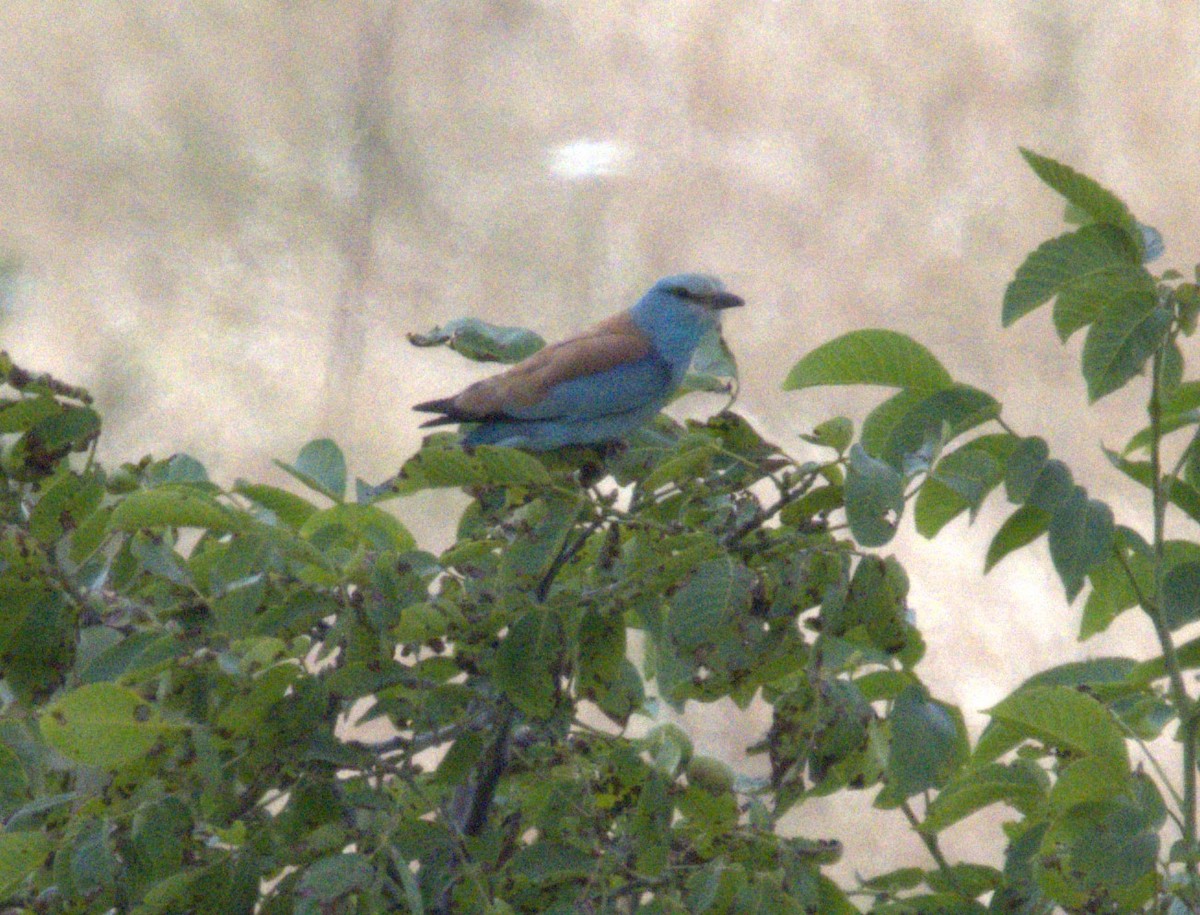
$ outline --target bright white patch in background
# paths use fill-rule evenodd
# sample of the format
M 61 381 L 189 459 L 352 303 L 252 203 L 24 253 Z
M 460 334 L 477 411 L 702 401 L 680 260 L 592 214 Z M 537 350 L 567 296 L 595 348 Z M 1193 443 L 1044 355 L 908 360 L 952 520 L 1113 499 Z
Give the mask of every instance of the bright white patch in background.
M 604 140 L 581 139 L 553 148 L 550 152 L 548 166 L 554 174 L 567 180 L 580 180 L 586 178 L 613 175 L 623 172 L 631 154 L 626 148 L 612 141 Z

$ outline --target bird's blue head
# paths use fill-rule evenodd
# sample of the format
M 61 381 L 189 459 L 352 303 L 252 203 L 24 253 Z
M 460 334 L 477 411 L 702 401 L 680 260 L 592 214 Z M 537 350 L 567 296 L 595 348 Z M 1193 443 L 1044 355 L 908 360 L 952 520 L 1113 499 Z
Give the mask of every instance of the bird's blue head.
M 632 309 L 631 314 L 634 321 L 650 338 L 656 350 L 671 363 L 676 375 L 682 377 L 700 340 L 710 330 L 719 326 L 721 313 L 724 309 L 744 305 L 743 299 L 725 290 L 719 279 L 711 275 L 689 273 L 669 276 L 659 280 Z

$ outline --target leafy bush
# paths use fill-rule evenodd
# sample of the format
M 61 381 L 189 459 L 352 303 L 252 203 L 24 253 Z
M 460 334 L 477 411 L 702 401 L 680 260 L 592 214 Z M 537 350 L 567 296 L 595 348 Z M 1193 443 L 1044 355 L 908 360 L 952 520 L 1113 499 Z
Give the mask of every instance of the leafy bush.
M 1200 522 L 1200 382 L 1185 381 L 1180 339 L 1196 330 L 1200 286 L 1144 267 L 1160 243 L 1109 191 L 1051 159 L 1025 154 L 1039 176 L 1065 197 L 1078 228 L 1039 247 L 1018 270 L 1002 308 L 1008 324 L 1053 299 L 1054 326 L 1063 340 L 1086 328 L 1082 371 L 1093 401 L 1149 372 L 1149 421 L 1111 461 L 1148 490 L 1153 536 L 1145 540 L 1089 495 L 1040 439 L 1010 429 L 994 397 L 953 379 L 928 350 L 901 334 L 865 329 L 829 342 L 798 361 L 785 385 L 874 384 L 897 389 L 860 426 L 832 418 L 806 436 L 822 460 L 795 460 L 728 409 L 701 424 L 660 419 L 619 448 L 536 456 L 498 447 L 464 453 L 450 434 L 435 435 L 384 485 L 350 484 L 344 454 L 329 440 L 312 441 L 286 469 L 308 494 L 244 481 L 222 489 L 187 455 L 102 469 L 93 458 L 100 422 L 85 392 L 2 361 L 0 524 L 0 893 L 16 911 L 172 913 L 383 912 L 906 913 L 1187 912 L 1197 907 L 1196 742 L 1200 713 L 1183 673 L 1200 665 L 1200 640 L 1176 644 L 1179 629 L 1200 617 L 1200 545 L 1164 536 L 1168 510 Z M 972 747 L 958 709 L 934 697 L 918 676 L 924 646 L 907 610 L 908 577 L 894 557 L 880 555 L 907 511 L 930 538 L 1001 488 L 1014 508 L 988 548 L 987 568 L 1044 535 L 1069 601 L 1086 591 L 1081 635 L 1102 631 L 1119 613 L 1140 606 L 1163 646 L 1157 659 L 1106 658 L 1044 670 L 990 711 L 992 721 Z M 779 834 L 780 817 L 811 797 L 860 790 L 908 820 L 931 854 L 929 868 L 899 868 L 841 888 L 822 870 L 841 854 L 836 841 Z M 655 707 L 725 699 L 769 704 L 772 724 L 750 750 L 765 757 L 769 776 L 752 779 L 697 753 L 679 726 L 653 723 Z M 380 504 L 416 491 L 457 488 L 471 495 L 450 549 L 433 556 Z M 993 803 L 1010 807 L 1004 869 L 945 859 L 937 834 Z M 418 338 L 422 345 L 450 344 L 477 358 L 512 359 L 539 343 L 528 334 L 469 321 Z M 1179 790 L 1131 765 L 1129 744 L 1150 741 L 1171 724 L 1184 748 Z M 715 348 L 693 388 L 716 390 L 733 369 Z M 383 722 L 391 735 L 368 743 L 350 726 Z M 1192 438 L 1167 461 L 1164 439 L 1182 430 Z

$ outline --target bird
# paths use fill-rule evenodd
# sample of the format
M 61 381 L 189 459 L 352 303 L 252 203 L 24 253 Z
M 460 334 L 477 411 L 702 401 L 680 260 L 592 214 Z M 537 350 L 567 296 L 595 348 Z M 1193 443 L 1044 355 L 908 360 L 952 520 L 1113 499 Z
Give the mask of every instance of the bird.
M 598 445 L 621 439 L 654 417 L 667 404 L 683 379 L 698 345 L 707 332 L 719 326 L 723 310 L 744 305 L 742 298 L 727 291 L 718 277 L 697 273 L 685 273 L 661 278 L 628 310 L 609 317 L 574 337 L 549 345 L 505 371 L 475 383 L 454 395 L 417 404 L 412 409 L 440 415 L 422 424 L 422 428 L 456 423 L 473 425 L 462 438 L 462 446 L 497 445 L 543 452 L 571 445 Z

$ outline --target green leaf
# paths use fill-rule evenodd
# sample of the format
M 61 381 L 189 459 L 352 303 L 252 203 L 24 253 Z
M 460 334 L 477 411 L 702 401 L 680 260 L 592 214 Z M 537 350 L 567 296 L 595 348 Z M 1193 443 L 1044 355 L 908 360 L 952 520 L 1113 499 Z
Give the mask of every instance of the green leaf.
M 1066 662 L 1035 673 L 1022 683 L 1019 689 L 1025 689 L 1037 686 L 1055 686 L 1086 687 L 1093 692 L 1102 687 L 1122 684 L 1138 665 L 1133 659 L 1122 657 L 1098 657 L 1080 661 Z
M 888 464 L 869 455 L 860 444 L 855 444 L 849 451 L 849 464 L 844 491 L 847 519 L 855 539 L 863 546 L 874 547 L 885 545 L 894 537 L 904 506 L 904 486 L 902 477 Z
M 273 462 L 309 488 L 321 493 L 338 503 L 344 501 L 347 481 L 347 470 L 344 454 L 332 439 L 317 439 L 303 446 L 293 466 L 278 460 Z
M 81 476 L 74 473 L 67 473 L 62 475 L 47 488 L 30 513 L 29 522 L 30 531 L 41 541 L 48 544 L 62 536 L 65 530 L 73 530 L 97 508 L 105 492 L 98 473 Z
M 1066 686 L 1038 686 L 1019 690 L 1006 698 L 989 712 L 993 719 L 1008 725 L 1024 737 L 1058 749 L 1081 755 L 1093 755 L 1120 760 L 1128 770 L 1128 756 L 1123 733 L 1108 710 L 1099 702 L 1087 694 Z
M 904 419 L 926 399 L 928 395 L 925 391 L 901 390 L 876 406 L 863 421 L 860 437 L 860 444 L 871 454 L 878 457 L 883 455 L 894 432 Z
M 514 590 L 530 592 L 539 587 L 544 577 L 562 550 L 579 516 L 579 502 L 556 494 L 553 498 L 533 502 L 521 509 L 514 517 L 523 527 L 520 535 L 502 553 L 499 569 L 499 580 Z
M 1200 618 L 1200 562 L 1186 562 L 1171 567 L 1165 574 L 1162 585 L 1161 605 L 1164 621 L 1170 629 L 1174 630 L 1188 623 Z
M 1154 280 L 1142 266 L 1122 263 L 1073 280 L 1061 290 L 1054 306 L 1053 317 L 1055 327 L 1061 341 L 1066 342 L 1076 331 L 1093 323 L 1114 309 L 1150 310 L 1157 302 Z
M 309 515 L 300 530 L 301 536 L 318 543 L 322 541 L 322 533 L 331 528 L 338 528 L 353 535 L 358 542 L 376 550 L 406 551 L 415 548 L 415 541 L 412 535 L 397 518 L 375 505 L 338 504 L 326 509 L 318 510 Z
M 587 876 L 597 869 L 598 862 L 585 850 L 554 841 L 539 841 L 521 847 L 513 856 L 508 866 L 514 876 L 528 880 L 538 886 L 543 887 Z
M 1129 775 L 1128 762 L 1118 757 L 1101 755 L 1097 756 L 1086 756 L 1080 759 L 1066 762 L 1062 767 L 1058 778 L 1049 794 L 1049 802 L 1059 810 L 1064 811 L 1081 804 L 1107 800 L 1125 792 L 1128 786 Z
M 552 614 L 542 609 L 532 609 L 523 614 L 509 629 L 495 656 L 494 676 L 497 684 L 519 710 L 536 718 L 547 718 L 553 710 L 556 685 L 557 654 L 562 644 L 560 629 Z
M 1022 504 L 1028 499 L 1048 460 L 1049 450 L 1046 441 L 1039 437 L 1022 438 L 1017 442 L 1008 458 L 1005 469 L 1005 485 L 1008 499 L 1015 504 Z
M 108 530 L 131 532 L 147 528 L 164 527 L 201 528 L 220 534 L 230 533 L 247 529 L 250 521 L 243 515 L 227 508 L 195 488 L 179 486 L 136 491 L 128 495 L 117 504 L 108 520 Z
M 862 885 L 865 890 L 893 894 L 901 891 L 916 889 L 924 880 L 924 870 L 919 867 L 904 867 L 864 880 Z
M 1095 566 L 1107 559 L 1112 545 L 1114 530 L 1113 512 L 1106 504 L 1089 498 L 1084 488 L 1076 485 L 1072 495 L 1060 503 L 1054 511 L 1048 530 L 1051 557 L 1066 590 L 1068 601 L 1073 601 L 1081 589 L 1086 575 Z
M 946 868 L 928 871 L 925 878 L 929 887 L 938 893 L 960 898 L 964 895 L 974 898 L 989 892 L 994 892 L 1006 883 L 1005 875 L 994 867 L 979 864 L 961 863 Z M 960 915 L 967 915 L 967 910 L 954 908 L 958 901 L 950 901 L 950 911 Z M 990 907 L 987 912 L 995 912 Z
M 55 846 L 50 837 L 40 832 L 12 832 L 0 833 L 0 897 L 6 897 L 15 891 L 28 875 L 40 868 Z
M 1029 506 L 1039 508 L 1052 514 L 1056 512 L 1061 504 L 1073 496 L 1075 488 L 1071 472 L 1065 464 L 1058 460 L 1050 460 L 1045 463 L 1034 482 L 1026 502 Z
M 86 407 L 66 407 L 60 412 L 46 416 L 34 423 L 26 434 L 27 446 L 31 452 L 46 452 L 50 453 L 68 450 L 81 450 L 99 434 L 101 425 L 100 417 L 91 409 Z
M 1168 435 L 1180 429 L 1195 426 L 1200 418 L 1200 412 L 1190 410 L 1184 413 L 1164 413 L 1160 421 L 1161 435 L 1164 439 Z M 1147 425 L 1132 436 L 1126 444 L 1122 452 L 1125 457 L 1136 451 L 1148 450 L 1152 441 L 1154 432 L 1153 426 Z
M 898 696 L 890 716 L 892 741 L 887 767 L 889 791 L 907 798 L 931 788 L 941 787 L 967 758 L 969 751 L 965 726 L 956 708 L 931 700 L 922 688 L 914 685 L 908 687 Z
M 211 485 L 206 470 L 199 461 L 187 454 L 178 453 L 164 460 L 153 463 L 145 470 L 145 481 L 148 486 L 158 486 L 176 483 L 185 483 L 203 485 L 213 491 L 217 491 Z
M 848 418 L 840 416 L 821 423 L 814 428 L 811 434 L 800 435 L 802 439 L 810 443 L 830 448 L 840 454 L 848 448 L 853 438 L 853 422 Z
M 1046 799 L 1047 778 L 1035 764 L 1019 760 L 1011 764 L 992 763 L 960 770 L 937 795 L 929 807 L 922 828 L 935 832 L 941 831 L 977 811 L 996 803 L 1006 803 L 1026 816 L 1032 816 Z
M 943 456 L 932 470 L 919 491 L 914 507 L 914 519 L 918 532 L 931 539 L 951 520 L 969 508 L 973 518 L 987 496 L 999 483 L 1003 476 L 1005 463 L 1017 439 L 1005 433 L 977 438 L 951 453 Z
M 293 529 L 299 529 L 304 523 L 317 509 L 315 505 L 303 498 L 285 490 L 275 487 L 262 484 L 255 484 L 240 480 L 234 484 L 234 491 L 270 512 L 283 524 Z
M 718 445 L 707 437 L 698 435 L 685 437 L 678 445 L 679 453 L 660 462 L 645 477 L 640 484 L 642 489 L 648 492 L 653 492 L 668 484 L 685 485 L 690 481 L 702 476 L 719 450 Z
M 984 568 L 985 574 L 1009 554 L 1039 538 L 1048 528 L 1052 517 L 1050 513 L 1033 505 L 1024 505 L 1018 509 L 1003 523 L 990 543 L 986 556 Z
M 657 878 L 667 868 L 669 847 L 672 833 L 671 822 L 674 806 L 668 792 L 668 781 L 660 772 L 654 771 L 643 783 L 639 794 L 630 829 L 634 842 L 634 869 L 637 874 L 650 878 Z
M 178 797 L 169 796 L 141 804 L 134 816 L 132 824 L 130 870 L 139 884 L 145 885 L 167 879 L 183 867 L 186 849 L 194 824 L 190 809 Z
M 728 628 L 731 622 L 747 608 L 750 602 L 753 579 L 749 571 L 729 553 L 701 563 L 670 598 L 666 632 L 673 642 L 683 651 L 690 652 L 704 645 L 710 645 L 733 634 Z
M 783 385 L 784 391 L 824 385 L 871 384 L 928 392 L 944 389 L 954 384 L 952 378 L 928 349 L 905 335 L 890 330 L 868 329 L 848 333 L 813 350 L 793 366 Z
M 1113 620 L 1123 612 L 1137 605 L 1137 595 L 1129 581 L 1122 562 L 1114 555 L 1110 555 L 1101 563 L 1092 568 L 1088 574 L 1091 590 L 1085 602 L 1081 619 L 1079 640 L 1081 641 L 1106 630 Z
M 580 622 L 578 637 L 578 678 L 581 688 L 588 690 L 607 688 L 621 676 L 626 655 L 626 629 L 623 620 L 613 613 L 605 614 L 593 606 L 586 609 Z
M 407 338 L 412 345 L 420 347 L 447 345 L 453 350 L 473 361 L 511 363 L 519 362 L 543 348 L 544 340 L 536 334 L 523 328 L 499 326 L 474 318 L 463 318 L 450 321 L 443 327 L 437 327 L 425 334 L 410 333 Z
M 1068 327 L 1077 320 L 1072 318 L 1086 299 L 1083 290 L 1103 284 L 1105 276 L 1111 272 L 1136 267 L 1139 260 L 1121 231 L 1109 225 L 1090 225 L 1045 242 L 1031 253 L 1020 266 L 1005 292 L 1002 309 L 1002 323 L 1005 327 L 1076 285 L 1080 288 L 1080 295 L 1071 295 L 1060 319 Z
M 403 494 L 434 488 L 479 486 L 485 482 L 486 477 L 478 462 L 462 449 L 456 435 L 431 436 L 419 451 L 405 462 L 396 478 L 396 493 Z
M 331 903 L 348 894 L 365 890 L 374 885 L 377 879 L 376 871 L 367 857 L 355 853 L 345 853 L 327 856 L 313 863 L 305 871 L 298 887 L 302 898 L 306 897 L 324 903 Z
M 1168 500 L 1193 520 L 1200 524 L 1200 491 L 1185 480 L 1167 475 L 1163 477 L 1163 484 Z M 1149 490 L 1153 488 L 1153 472 L 1149 461 L 1132 461 L 1110 449 L 1103 448 L 1104 453 L 1111 463 L 1124 474 Z
M 539 459 L 518 449 L 498 446 L 479 446 L 475 452 L 475 457 L 487 482 L 496 485 L 548 485 L 552 482 L 549 472 Z
M 26 431 L 41 419 L 61 413 L 63 408 L 52 396 L 40 395 L 35 397 L 26 397 L 0 402 L 0 435 Z
M 1091 326 L 1084 343 L 1082 370 L 1087 383 L 1089 400 L 1093 402 L 1120 388 L 1141 371 L 1145 363 L 1161 345 L 1172 320 L 1172 314 L 1169 308 L 1155 306 L 1147 308 L 1139 307 L 1115 307 L 1108 310 Z
M 446 617 L 433 603 L 423 602 L 404 607 L 401 611 L 399 620 L 391 630 L 399 643 L 423 642 L 444 636 L 449 625 Z
M 1040 179 L 1064 197 L 1072 206 L 1086 214 L 1095 223 L 1110 224 L 1122 230 L 1133 244 L 1140 260 L 1143 249 L 1142 235 L 1128 207 L 1113 193 L 1091 178 L 1060 162 L 1022 147 L 1020 153 Z
M 1128 798 L 1122 797 L 1103 802 L 1077 805 L 1052 823 L 1042 846 L 1063 863 L 1056 869 L 1044 868 L 1039 875 L 1043 885 L 1053 893 L 1055 899 L 1068 908 L 1084 912 L 1097 891 L 1102 891 L 1112 904 L 1110 910 L 1116 912 L 1144 911 L 1143 906 L 1154 894 L 1157 883 L 1155 872 L 1159 846 L 1157 831 L 1148 821 L 1147 811 Z
M 40 727 L 47 742 L 65 756 L 76 762 L 107 769 L 114 769 L 146 755 L 167 735 L 177 729 L 163 722 L 158 710 L 131 690 L 109 683 L 96 683 L 83 686 L 64 695 L 47 706 L 40 718 Z
M 896 423 L 878 456 L 897 469 L 904 471 L 910 457 L 936 451 L 940 444 L 1000 415 L 1000 404 L 988 394 L 966 385 L 955 385 L 929 395 L 911 409 Z M 923 463 L 927 464 L 932 455 L 928 454 Z

